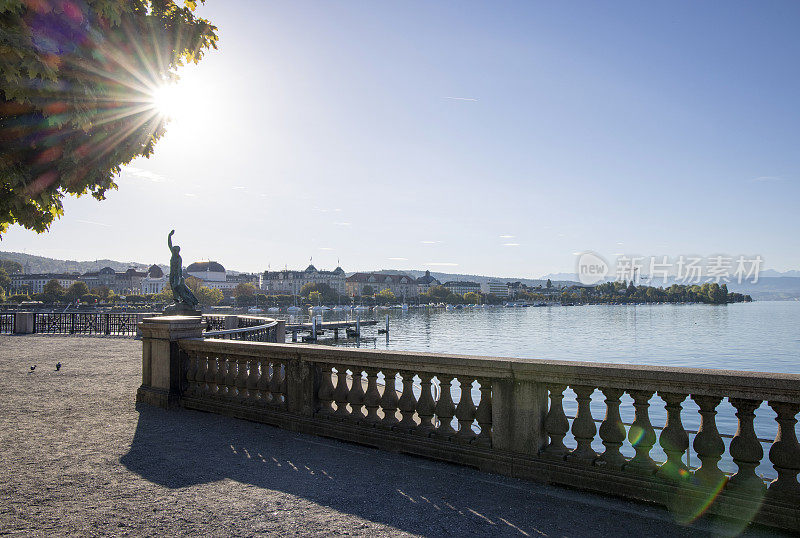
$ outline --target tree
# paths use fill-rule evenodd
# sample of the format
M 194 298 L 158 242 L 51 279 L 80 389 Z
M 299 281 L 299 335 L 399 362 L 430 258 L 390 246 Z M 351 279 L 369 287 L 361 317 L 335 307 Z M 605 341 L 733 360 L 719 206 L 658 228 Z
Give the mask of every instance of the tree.
M 19 274 L 23 273 L 23 269 L 22 265 L 18 262 L 11 260 L 0 260 L 0 268 L 4 269 L 8 275 L 15 274 Z
M 319 305 L 322 299 L 322 294 L 318 291 L 311 291 L 308 296 L 308 300 L 314 305 Z
M 194 14 L 197 0 L 186 0 L 181 7 L 172 0 L 98 0 L 83 2 L 8 0 L 0 4 L 0 33 L 3 37 L 0 64 L 0 237 L 14 223 L 41 233 L 63 212 L 63 196 L 89 194 L 102 201 L 107 190 L 118 188 L 114 180 L 123 165 L 140 156 L 148 157 L 165 131 L 165 118 L 157 111 L 153 97 L 154 90 L 177 77 L 176 68 L 188 62 L 198 63 L 207 49 L 216 47 L 216 27 Z
M 16 303 L 18 304 L 30 300 L 30 298 L 28 294 L 14 294 L 9 297 L 9 302 Z
M 546 288 L 548 289 L 552 288 L 552 283 L 551 279 L 548 278 L 546 282 Z
M 65 294 L 65 297 L 68 301 L 73 302 L 77 300 L 80 300 L 90 292 L 86 283 L 81 281 L 78 281 L 71 285 L 67 290 Z
M 395 295 L 390 289 L 384 289 L 377 293 L 376 297 L 376 301 L 380 304 L 390 304 L 395 303 L 397 299 Z
M 196 294 L 198 290 L 199 290 L 203 283 L 199 278 L 192 276 L 188 276 L 190 277 L 185 278 L 185 284 L 190 290 Z
M 233 294 L 237 299 L 244 298 L 251 298 L 255 296 L 256 290 L 255 286 L 250 283 L 239 283 L 234 289 Z
M 370 285 L 365 285 L 362 289 L 362 296 L 371 296 L 375 294 L 373 287 Z
M 45 302 L 51 303 L 59 301 L 63 299 L 64 295 L 64 290 L 60 283 L 56 279 L 52 279 L 43 286 L 42 292 L 42 296 Z
M 222 291 L 218 289 L 213 289 L 203 286 L 202 286 L 196 291 L 196 296 L 201 305 L 214 306 L 220 303 L 224 298 Z
M 6 291 L 10 289 L 11 280 L 8 274 L 4 268 L 0 267 L 0 289 Z
M 478 304 L 480 300 L 480 296 L 475 292 L 467 292 L 464 296 L 464 302 L 468 304 Z

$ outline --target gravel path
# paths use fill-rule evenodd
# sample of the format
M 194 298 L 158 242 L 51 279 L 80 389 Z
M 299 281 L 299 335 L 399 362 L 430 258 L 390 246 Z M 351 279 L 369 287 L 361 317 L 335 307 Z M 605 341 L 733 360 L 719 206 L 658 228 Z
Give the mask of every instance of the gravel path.
M 0 336 L 0 534 L 47 535 L 176 535 L 248 536 L 262 533 L 274 535 L 357 535 L 666 536 L 731 532 L 713 521 L 703 521 L 690 529 L 676 525 L 666 510 L 502 477 L 472 470 L 281 430 L 272 427 L 194 411 L 167 411 L 133 404 L 140 380 L 141 343 L 130 339 L 44 336 Z M 59 360 L 64 365 L 59 373 L 53 367 Z

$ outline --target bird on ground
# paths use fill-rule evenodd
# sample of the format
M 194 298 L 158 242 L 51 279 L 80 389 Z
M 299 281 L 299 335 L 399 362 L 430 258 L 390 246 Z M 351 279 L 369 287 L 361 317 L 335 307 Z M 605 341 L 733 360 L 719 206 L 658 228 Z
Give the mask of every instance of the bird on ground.
M 34 365 L 30 367 L 30 371 L 33 372 L 35 370 L 36 366 L 37 365 Z
M 61 367 L 61 363 L 59 362 L 57 362 L 56 367 L 56 371 L 59 371 Z

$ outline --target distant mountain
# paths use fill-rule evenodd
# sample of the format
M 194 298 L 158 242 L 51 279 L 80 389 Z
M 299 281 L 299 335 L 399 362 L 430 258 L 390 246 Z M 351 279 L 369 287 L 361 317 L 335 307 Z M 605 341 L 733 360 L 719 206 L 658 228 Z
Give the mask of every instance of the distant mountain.
M 26 273 L 82 273 L 99 270 L 105 267 L 110 267 L 116 271 L 124 271 L 132 267 L 138 270 L 145 270 L 152 265 L 136 262 L 122 262 L 106 259 L 87 261 L 61 260 L 15 252 L 0 252 L 0 260 L 9 260 L 18 262 L 22 265 Z M 168 265 L 158 264 L 163 270 L 168 271 Z

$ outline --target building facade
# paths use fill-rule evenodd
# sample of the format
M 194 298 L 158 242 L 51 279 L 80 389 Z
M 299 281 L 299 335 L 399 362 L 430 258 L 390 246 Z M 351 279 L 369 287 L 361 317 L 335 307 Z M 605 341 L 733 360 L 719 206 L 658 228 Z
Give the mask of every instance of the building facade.
M 481 291 L 486 294 L 490 294 L 494 295 L 498 297 L 509 297 L 509 288 L 508 283 L 499 281 L 489 281 L 481 286 Z
M 98 271 L 85 273 L 78 278 L 87 284 L 87 287 L 91 290 L 104 287 L 119 295 L 132 294 L 141 294 L 142 282 L 147 273 L 134 268 L 130 268 L 125 271 L 118 272 L 110 267 L 105 267 Z
M 299 295 L 301 288 L 307 284 L 325 284 L 329 286 L 339 294 L 346 294 L 345 273 L 342 268 L 337 266 L 333 271 L 318 270 L 311 264 L 303 271 L 288 270 L 264 272 L 261 284 L 261 289 L 273 294 Z
M 480 292 L 480 284 L 475 282 L 467 281 L 448 281 L 443 284 L 444 287 L 454 294 L 463 295 L 470 292 L 474 292 L 476 293 Z
M 425 274 L 416 279 L 417 291 L 418 295 L 425 293 L 432 287 L 441 285 L 441 282 L 431 275 L 429 270 L 426 270 Z
M 11 294 L 24 293 L 33 294 L 42 293 L 44 287 L 49 281 L 54 280 L 58 281 L 62 288 L 67 289 L 81 278 L 79 274 L 58 274 L 54 273 L 36 274 L 26 274 L 16 273 L 10 275 L 10 290 Z
M 397 298 L 410 298 L 418 296 L 418 288 L 416 280 L 409 276 L 404 274 L 362 273 L 356 273 L 346 279 L 346 286 L 347 294 L 351 296 L 359 295 L 364 295 L 364 290 L 372 289 L 373 293 L 377 293 L 385 289 L 391 290 Z
M 152 294 L 159 294 L 164 288 L 168 286 L 168 277 L 159 266 L 154 264 L 148 270 L 146 275 L 143 279 L 141 285 L 141 293 L 145 295 Z

